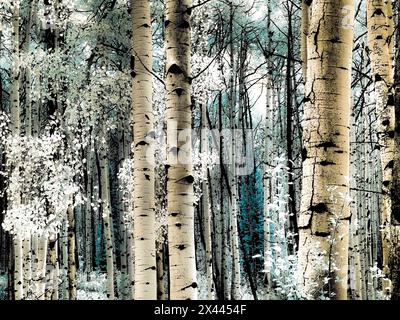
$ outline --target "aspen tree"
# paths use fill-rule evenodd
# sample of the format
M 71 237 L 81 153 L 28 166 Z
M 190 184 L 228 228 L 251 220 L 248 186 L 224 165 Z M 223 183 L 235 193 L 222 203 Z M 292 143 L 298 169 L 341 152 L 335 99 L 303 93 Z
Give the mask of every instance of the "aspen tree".
M 207 299 L 211 300 L 214 298 L 213 275 L 213 263 L 212 258 L 213 254 L 211 234 L 211 213 L 209 200 L 210 196 L 208 175 L 206 170 L 204 174 L 202 185 L 202 201 L 204 233 L 205 248 L 206 278 L 206 285 Z M 209 146 L 208 139 L 207 111 L 207 104 L 201 104 L 201 150 L 202 155 L 207 155 Z
M 399 48 L 400 34 L 399 28 L 400 22 L 398 18 L 397 25 L 397 31 L 395 35 L 397 47 L 396 48 L 394 66 L 394 89 L 395 111 L 395 146 L 394 159 L 393 180 L 391 194 L 392 203 L 391 212 L 391 249 L 389 258 L 390 278 L 392 282 L 392 291 L 391 300 L 400 300 L 400 52 Z M 397 16 L 399 13 L 399 8 L 397 5 Z
M 69 289 L 68 266 L 68 228 L 66 219 L 65 219 L 62 224 L 61 229 L 61 241 L 60 254 L 61 264 L 60 266 L 62 271 L 61 276 L 61 285 L 60 292 L 63 300 L 68 300 L 69 298 L 69 292 L 68 287 Z
M 191 122 L 191 70 L 190 63 L 191 47 L 190 30 L 191 0 L 167 0 L 166 5 L 165 31 L 166 35 L 166 88 L 167 94 L 166 98 L 167 136 L 167 195 L 169 260 L 170 282 L 170 299 L 174 300 L 189 299 L 197 299 L 197 289 L 194 232 L 194 203 L 193 186 L 194 178 L 192 173 Z
M 272 179 L 271 175 L 272 165 L 272 161 L 273 129 L 273 114 L 274 110 L 273 105 L 272 63 L 270 55 L 268 58 L 268 76 L 266 80 L 266 103 L 264 143 L 264 173 L 263 177 L 264 199 L 264 268 L 265 276 L 264 280 L 268 295 L 272 289 L 272 269 L 270 265 L 271 251 L 272 246 L 271 245 L 271 211 L 269 207 L 272 202 Z M 268 52 L 271 52 L 272 45 L 271 22 L 271 1 L 268 1 L 267 8 L 267 25 L 268 39 L 267 48 Z
M 391 88 L 393 83 L 392 55 L 390 52 L 393 48 L 391 39 L 393 34 L 393 18 L 387 1 L 381 0 L 368 0 L 367 6 L 368 47 L 370 51 L 371 67 L 373 75 L 375 94 L 375 100 L 377 119 L 377 132 L 380 149 L 381 164 L 383 177 L 382 186 L 382 202 L 380 210 L 382 242 L 383 266 L 383 272 L 385 277 L 383 280 L 383 289 L 386 295 L 390 294 L 389 268 L 390 238 L 390 217 L 391 205 L 390 194 L 393 168 L 394 164 L 394 101 Z
M 48 244 L 48 254 L 47 277 L 46 296 L 46 300 L 58 300 L 58 279 L 59 275 L 58 252 L 58 240 L 56 234 L 53 233 L 49 235 Z
M 307 50 L 307 41 L 309 34 L 309 28 L 310 10 L 310 6 L 312 2 L 312 0 L 302 0 L 301 5 L 301 48 L 302 70 L 303 79 L 304 83 L 306 83 L 307 77 L 307 63 L 308 57 Z
M 354 0 L 314 0 L 311 6 L 312 13 L 307 41 L 307 68 L 306 101 L 304 112 L 302 192 L 299 225 L 299 246 L 298 279 L 300 289 L 306 298 L 318 298 L 325 292 L 335 299 L 347 299 L 347 289 L 349 224 L 350 212 L 346 197 L 349 193 L 349 130 L 351 67 L 353 36 Z
M 67 212 L 67 218 L 68 222 L 67 233 L 68 238 L 67 242 L 68 248 L 68 268 L 67 272 L 68 282 L 68 296 L 69 300 L 76 300 L 77 296 L 77 292 L 76 283 L 77 272 L 75 254 L 75 216 L 74 207 L 69 204 Z
M 233 25 L 234 13 L 233 3 L 229 2 L 230 14 L 230 20 L 229 24 L 230 32 L 230 61 L 229 100 L 229 113 L 231 133 L 231 139 L 230 143 L 231 157 L 230 183 L 231 197 L 231 206 L 230 215 L 232 256 L 232 275 L 231 296 L 233 300 L 238 300 L 241 298 L 240 289 L 240 264 L 238 230 L 238 210 L 239 212 L 238 201 L 237 170 L 236 169 L 237 164 L 236 143 L 236 131 L 237 127 L 236 120 L 236 97 L 235 82 L 234 59 Z
M 21 132 L 20 107 L 20 70 L 21 72 L 20 63 L 20 33 L 19 29 L 20 25 L 20 1 L 13 1 L 11 8 L 12 10 L 12 66 L 11 75 L 12 79 L 11 92 L 11 124 L 11 131 L 14 136 L 20 136 Z M 23 242 L 22 235 L 14 234 L 13 238 L 14 252 L 14 288 L 15 300 L 20 300 L 24 299 L 23 258 Z M 12 201 L 12 205 L 17 206 L 21 204 L 21 195 L 17 195 Z M 17 166 L 14 170 L 20 170 Z
M 30 67 L 28 66 L 23 70 L 25 75 L 25 95 L 26 99 L 25 104 L 25 134 L 31 138 L 33 132 L 32 128 L 33 128 L 32 124 L 34 120 L 38 120 L 32 118 L 32 77 Z M 26 293 L 27 298 L 30 298 L 31 292 L 30 288 L 32 283 L 32 251 L 32 236 L 30 235 L 23 240 L 23 248 L 24 270 L 24 290 Z M 34 15 L 37 8 L 37 0 L 29 2 L 25 41 L 24 44 L 24 50 L 25 54 L 28 54 L 30 49 L 31 41 L 32 36 L 31 35 Z
M 168 276 L 165 269 L 166 255 L 166 244 L 158 240 L 157 245 L 157 256 L 156 260 L 157 264 L 157 300 L 167 300 L 168 298 L 168 283 L 167 285 L 168 280 Z
M 154 119 L 152 107 L 152 38 L 150 8 L 150 0 L 132 0 L 133 42 L 132 58 L 133 62 L 133 108 L 134 154 L 134 222 L 135 278 L 135 300 L 155 300 L 157 296 L 156 251 L 155 244 L 155 195 L 153 139 L 155 135 L 154 130 Z
M 101 191 L 101 203 L 103 223 L 104 233 L 104 238 L 106 258 L 107 281 L 106 285 L 107 291 L 107 298 L 111 300 L 115 300 L 114 277 L 114 257 L 113 234 L 112 236 L 113 228 L 110 195 L 109 165 L 108 155 L 106 151 L 106 146 L 102 145 L 101 144 L 99 152 L 100 171 Z

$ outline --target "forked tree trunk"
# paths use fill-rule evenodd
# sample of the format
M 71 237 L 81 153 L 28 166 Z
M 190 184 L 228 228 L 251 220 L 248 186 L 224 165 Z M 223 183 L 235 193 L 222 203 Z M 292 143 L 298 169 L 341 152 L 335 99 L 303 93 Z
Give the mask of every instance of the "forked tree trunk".
M 347 299 L 349 223 L 350 213 L 347 197 L 349 193 L 349 126 L 351 87 L 351 67 L 353 36 L 354 0 L 314 0 L 311 6 L 312 13 L 307 44 L 308 65 L 307 69 L 306 100 L 304 112 L 302 193 L 299 226 L 299 247 L 298 280 L 300 289 L 306 298 L 312 299 L 328 295 L 334 299 Z
M 191 0 L 167 0 L 165 25 L 166 31 L 166 87 L 167 93 L 166 100 L 167 108 L 166 112 L 167 122 L 167 158 L 168 170 L 167 174 L 168 230 L 170 281 L 170 299 L 174 300 L 185 299 L 197 299 L 197 289 L 194 232 L 194 204 L 193 185 L 194 179 L 192 171 L 191 122 L 191 74 L 190 61 L 191 49 L 190 28 Z
M 155 300 L 157 295 L 156 251 L 155 244 L 155 193 L 154 170 L 154 119 L 152 107 L 152 40 L 150 6 L 150 0 L 132 0 L 133 46 L 132 58 L 134 63 L 133 68 L 133 101 L 134 159 L 134 217 L 135 283 L 135 300 Z

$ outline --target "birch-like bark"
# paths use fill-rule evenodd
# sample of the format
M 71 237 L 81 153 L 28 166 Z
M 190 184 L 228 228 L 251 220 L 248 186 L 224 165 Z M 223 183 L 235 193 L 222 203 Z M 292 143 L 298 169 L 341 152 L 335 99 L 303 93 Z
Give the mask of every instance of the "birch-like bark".
M 391 89 L 393 82 L 392 55 L 389 51 L 393 49 L 390 39 L 393 32 L 393 18 L 388 7 L 387 1 L 381 0 L 368 0 L 367 8 L 368 45 L 370 52 L 372 74 L 373 74 L 375 93 L 375 100 L 377 119 L 377 128 L 378 140 L 380 147 L 381 164 L 383 177 L 382 186 L 382 202 L 380 210 L 383 260 L 383 272 L 385 277 L 383 280 L 383 290 L 386 295 L 390 295 L 391 286 L 389 278 L 390 230 L 390 221 L 391 203 L 390 194 L 394 161 L 394 139 L 395 115 L 393 94 Z
M 68 229 L 67 222 L 66 220 L 62 222 L 61 237 L 61 246 L 60 250 L 61 262 L 61 285 L 60 292 L 63 300 L 68 300 L 69 298 L 69 292 L 68 288 L 69 284 L 68 277 Z
M 38 236 L 38 245 L 37 260 L 35 276 L 35 283 L 36 295 L 35 300 L 45 300 L 46 275 L 46 270 L 47 252 L 48 242 L 46 236 Z
M 354 0 L 318 0 L 312 2 L 309 35 L 307 41 L 308 61 L 306 91 L 306 101 L 304 112 L 302 193 L 299 225 L 299 247 L 298 282 L 300 289 L 306 298 L 315 299 L 323 295 L 335 299 L 347 299 L 348 257 L 349 226 L 350 212 L 347 198 L 349 194 L 349 128 L 351 85 L 351 68 L 353 37 Z
M 11 6 L 12 10 L 12 66 L 11 75 L 12 79 L 11 90 L 11 112 L 10 119 L 11 131 L 14 136 L 20 136 L 21 131 L 20 112 L 20 47 L 19 27 L 20 25 L 20 5 L 19 1 L 14 1 Z M 14 254 L 14 292 L 15 300 L 20 300 L 24 299 L 23 254 L 22 235 L 15 234 L 13 238 Z M 21 195 L 16 195 L 13 200 L 11 205 L 18 207 L 21 203 Z M 18 166 L 13 170 L 19 170 Z
M 167 174 L 168 230 L 170 281 L 170 299 L 174 300 L 187 299 L 197 299 L 197 289 L 194 235 L 194 205 L 192 163 L 191 132 L 191 72 L 190 61 L 191 49 L 190 28 L 191 0 L 167 0 L 166 5 L 166 17 L 165 21 L 166 35 L 166 88 L 167 94 L 166 98 L 167 136 L 167 158 L 168 170 Z
M 106 285 L 107 293 L 107 297 L 110 301 L 115 299 L 114 279 L 114 251 L 112 231 L 113 231 L 112 217 L 110 197 L 109 167 L 108 155 L 106 151 L 106 148 L 103 144 L 100 148 L 99 161 L 100 159 L 100 168 L 101 190 L 101 203 L 103 223 L 104 233 L 104 240 L 106 256 L 106 260 L 107 280 Z
M 205 244 L 205 269 L 207 300 L 214 300 L 213 272 L 213 263 L 212 258 L 213 254 L 212 249 L 211 221 L 211 216 L 209 198 L 210 198 L 209 185 L 207 170 L 204 173 L 202 185 L 202 193 L 203 225 L 203 232 Z M 202 104 L 201 107 L 201 154 L 206 157 L 208 156 L 209 149 L 207 117 L 207 104 Z
M 391 194 L 392 201 L 391 214 L 391 232 L 392 236 L 391 241 L 392 244 L 389 259 L 390 277 L 392 281 L 392 291 L 391 300 L 400 300 L 400 52 L 397 47 L 395 54 L 394 83 L 395 117 L 395 146 L 394 161 L 393 180 Z M 397 17 L 397 31 L 395 35 L 397 45 L 399 45 L 400 37 L 400 32 L 399 28 L 400 24 L 400 19 Z M 399 5 L 397 8 L 397 16 L 399 15 L 400 11 Z
M 155 232 L 155 196 L 153 139 L 155 135 L 154 130 L 154 119 L 152 107 L 152 38 L 150 8 L 150 0 L 132 0 L 133 46 L 132 58 L 134 63 L 133 68 L 133 101 L 134 159 L 134 212 L 135 278 L 135 300 L 155 300 L 157 296 Z
M 239 212 L 238 201 L 237 170 L 236 169 L 237 164 L 236 143 L 236 130 L 237 126 L 236 122 L 236 101 L 235 78 L 234 58 L 233 27 L 234 12 L 233 3 L 229 2 L 230 10 L 230 21 L 229 25 L 230 29 L 230 62 L 231 68 L 230 72 L 229 91 L 229 111 L 231 134 L 230 148 L 231 152 L 230 188 L 231 192 L 231 207 L 230 216 L 232 255 L 232 275 L 231 296 L 233 300 L 237 300 L 241 299 L 240 286 L 240 264 L 238 230 L 238 210 Z

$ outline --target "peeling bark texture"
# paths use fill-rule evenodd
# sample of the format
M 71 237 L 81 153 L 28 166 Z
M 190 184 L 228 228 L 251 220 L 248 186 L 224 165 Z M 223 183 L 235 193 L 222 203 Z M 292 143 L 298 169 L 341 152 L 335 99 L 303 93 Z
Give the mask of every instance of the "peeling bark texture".
M 191 47 L 190 30 L 191 0 L 167 0 L 166 5 L 166 16 L 165 20 L 166 36 L 166 88 L 167 92 L 166 101 L 167 108 L 166 112 L 167 122 L 167 161 L 168 165 L 167 180 L 167 197 L 169 258 L 170 280 L 170 300 L 197 299 L 197 289 L 194 232 L 194 204 L 192 164 L 191 129 L 191 76 L 190 59 Z
M 135 277 L 135 300 L 155 300 L 157 296 L 157 281 L 155 235 L 155 192 L 154 169 L 154 119 L 152 107 L 152 65 L 152 42 L 150 8 L 150 2 L 146 0 L 132 0 L 133 46 L 132 58 L 134 62 L 133 71 L 133 101 L 134 159 L 134 213 Z
M 314 0 L 310 8 L 312 12 L 307 43 L 307 67 L 306 102 L 304 112 L 302 194 L 299 223 L 299 247 L 298 280 L 300 289 L 306 299 L 315 299 L 325 295 L 335 299 L 347 299 L 349 223 L 350 214 L 349 205 L 346 198 L 349 194 L 349 128 L 351 85 L 351 65 L 353 38 L 354 0 Z
M 377 117 L 377 129 L 378 141 L 380 148 L 380 154 L 383 179 L 382 184 L 382 202 L 380 210 L 383 262 L 383 272 L 385 276 L 383 280 L 383 288 L 385 295 L 390 295 L 389 266 L 390 242 L 390 220 L 391 204 L 390 193 L 392 181 L 393 164 L 394 156 L 394 136 L 395 120 L 393 94 L 392 90 L 393 78 L 392 58 L 393 42 L 391 39 L 393 34 L 393 16 L 391 6 L 391 2 L 380 0 L 368 0 L 367 7 L 368 45 L 370 52 L 371 66 L 374 82 L 376 111 Z

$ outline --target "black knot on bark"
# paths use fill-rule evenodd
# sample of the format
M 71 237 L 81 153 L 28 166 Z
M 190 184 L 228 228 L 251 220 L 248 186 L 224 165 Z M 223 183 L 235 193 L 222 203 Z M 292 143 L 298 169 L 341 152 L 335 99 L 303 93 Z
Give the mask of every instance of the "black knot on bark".
M 384 169 L 390 169 L 394 168 L 394 160 L 390 160 L 387 164 Z
M 383 80 L 382 76 L 378 74 L 375 74 L 375 82 L 378 82 Z
M 388 187 L 390 185 L 390 181 L 388 180 L 386 180 L 382 182 L 382 184 L 384 187 Z
M 176 64 L 172 64 L 169 68 L 167 72 L 167 73 L 176 74 L 182 74 L 183 72 L 183 70 Z
M 327 166 L 334 165 L 337 163 L 333 162 L 324 160 L 320 162 L 321 167 L 322 166 Z
M 324 148 L 324 149 L 326 152 L 328 148 L 333 148 L 337 147 L 336 144 L 335 144 L 331 141 L 327 141 L 316 145 L 317 148 Z
M 194 181 L 194 177 L 192 175 L 188 175 L 188 176 L 182 178 L 177 181 L 178 183 L 185 184 L 192 184 Z
M 141 141 L 140 141 L 135 145 L 136 147 L 139 146 L 144 146 L 149 144 L 145 141 L 143 140 Z
M 184 90 L 183 88 L 177 88 L 174 90 L 172 91 L 175 91 L 178 96 L 181 96 L 183 94 Z
M 389 94 L 387 104 L 389 106 L 393 106 L 395 105 L 395 101 L 394 96 L 393 94 Z
M 178 28 L 185 29 L 190 27 L 190 26 L 189 22 L 185 20 L 186 21 L 184 21 L 178 25 Z
M 372 16 L 377 16 L 384 15 L 384 14 L 381 8 L 376 8 L 378 9 L 374 9 L 376 10 L 374 11 Z
M 311 206 L 310 206 L 308 210 L 314 212 L 319 213 L 323 213 L 328 211 L 328 208 L 326 204 L 324 203 L 318 203 L 318 204 Z

